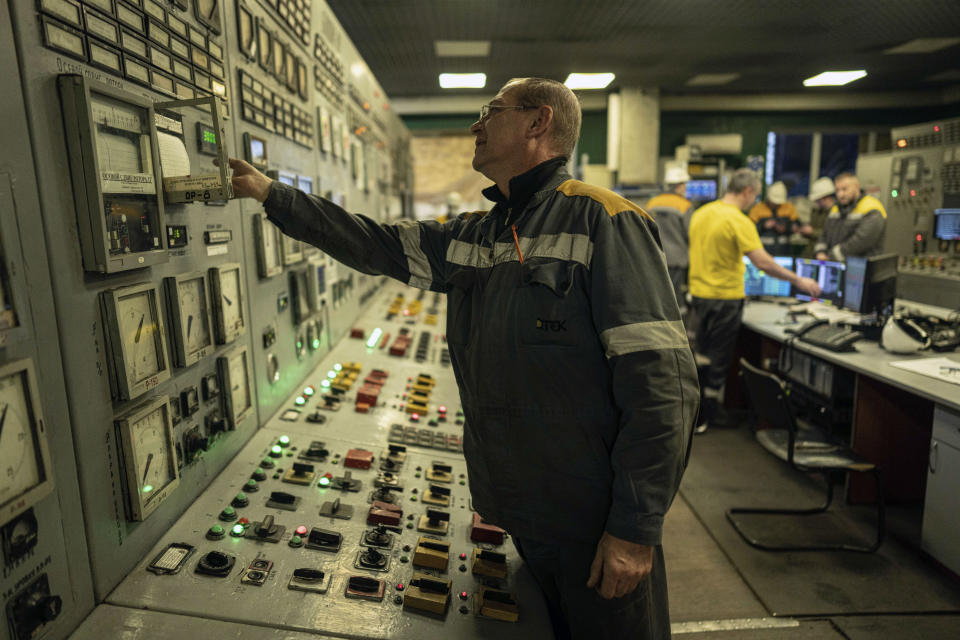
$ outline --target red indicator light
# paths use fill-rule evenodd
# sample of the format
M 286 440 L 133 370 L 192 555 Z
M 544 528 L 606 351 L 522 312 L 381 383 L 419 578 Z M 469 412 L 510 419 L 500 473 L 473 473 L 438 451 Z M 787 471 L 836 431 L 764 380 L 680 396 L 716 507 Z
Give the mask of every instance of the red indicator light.
M 915 197 L 916 195 L 916 190 L 912 189 L 910 191 L 910 195 L 911 197 Z
M 465 591 L 461 591 L 463 592 L 460 592 L 459 596 L 461 600 L 466 600 L 468 596 L 468 593 Z
M 908 145 L 906 139 L 902 139 L 902 138 L 897 140 L 896 144 L 898 148 L 904 148 Z
M 410 417 L 411 417 L 411 420 L 415 422 L 420 420 L 420 415 L 417 413 L 412 413 Z
M 916 237 L 916 241 L 918 242 L 922 242 L 922 236 L 921 234 L 917 234 Z
M 401 583 L 397 583 L 396 588 L 399 592 L 400 591 L 404 590 L 405 586 L 402 582 Z
M 466 553 L 461 553 L 460 552 L 459 557 L 461 560 L 465 560 L 467 556 L 466 557 Z
M 444 405 L 440 405 L 438 408 L 438 412 L 442 414 L 445 414 L 447 411 L 447 407 Z
M 938 125 L 934 125 L 934 131 L 936 132 L 940 132 L 940 126 Z
M 245 525 L 249 524 L 249 519 L 245 517 L 242 517 L 238 519 L 238 524 Z
M 303 536 L 307 533 L 307 529 L 304 525 L 300 525 L 295 530 L 296 534 L 302 537 Z

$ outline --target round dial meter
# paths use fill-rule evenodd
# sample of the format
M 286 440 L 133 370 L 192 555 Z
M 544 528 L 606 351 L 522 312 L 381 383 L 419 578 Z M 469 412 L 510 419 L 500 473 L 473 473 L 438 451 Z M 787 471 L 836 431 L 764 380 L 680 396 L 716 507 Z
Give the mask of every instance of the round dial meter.
M 35 436 L 33 420 L 22 373 L 16 373 L 0 379 L 0 504 L 4 504 L 40 483 L 43 471 L 40 455 Z
M 243 322 L 240 296 L 239 269 L 229 269 L 221 272 L 221 302 L 225 329 L 229 332 L 237 331 L 243 327 Z
M 153 399 L 147 403 L 136 408 L 118 421 L 124 463 L 126 483 L 126 492 L 132 520 L 142 521 L 161 504 L 179 484 L 179 476 L 173 439 L 173 431 L 169 413 L 169 398 L 162 396 Z
M 124 360 L 128 385 L 132 387 L 160 371 L 162 362 L 158 351 L 156 307 L 152 302 L 149 292 L 143 291 L 139 293 L 121 298 L 118 303 L 119 318 L 121 339 L 123 340 Z
M 183 337 L 187 354 L 192 354 L 212 344 L 209 325 L 205 286 L 203 276 L 178 283 L 178 289 Z

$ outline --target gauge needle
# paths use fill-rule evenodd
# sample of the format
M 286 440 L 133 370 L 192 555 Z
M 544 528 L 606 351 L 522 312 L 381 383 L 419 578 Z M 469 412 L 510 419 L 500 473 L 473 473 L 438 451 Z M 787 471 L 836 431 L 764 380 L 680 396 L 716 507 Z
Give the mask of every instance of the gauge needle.
M 149 453 L 146 463 L 143 477 L 142 484 L 145 484 L 151 462 L 154 457 L 154 453 Z
M 191 315 L 189 316 L 188 316 L 187 337 L 189 339 L 191 331 L 192 326 L 193 316 Z
M 232 305 L 232 301 L 225 295 L 222 295 L 223 299 L 227 302 L 228 305 Z
M 140 339 L 145 316 L 145 314 L 142 314 L 141 318 L 135 338 L 135 343 L 138 343 Z
M 0 415 L 0 438 L 2 438 L 2 433 L 3 427 L 5 423 L 5 419 L 9 405 L 9 403 L 3 407 L 2 415 Z

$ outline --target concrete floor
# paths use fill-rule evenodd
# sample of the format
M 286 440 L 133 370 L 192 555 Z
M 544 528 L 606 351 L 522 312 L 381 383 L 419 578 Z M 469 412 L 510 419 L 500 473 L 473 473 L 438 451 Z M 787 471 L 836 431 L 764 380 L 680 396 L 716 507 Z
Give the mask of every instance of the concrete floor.
M 714 640 L 881 639 L 960 639 L 960 579 L 948 576 L 911 547 L 891 538 L 876 554 L 851 554 L 847 552 L 789 554 L 765 552 L 747 546 L 722 515 L 729 506 L 751 504 L 757 490 L 776 497 L 777 491 L 801 494 L 809 489 L 805 479 L 760 450 L 745 427 L 740 430 L 717 430 L 697 437 L 690 464 L 679 494 L 665 521 L 664 541 L 674 636 Z M 862 512 L 844 509 L 842 504 L 837 517 L 851 530 L 862 529 Z M 782 609 L 791 596 L 797 600 L 794 609 L 803 613 L 783 614 L 772 611 L 771 603 Z

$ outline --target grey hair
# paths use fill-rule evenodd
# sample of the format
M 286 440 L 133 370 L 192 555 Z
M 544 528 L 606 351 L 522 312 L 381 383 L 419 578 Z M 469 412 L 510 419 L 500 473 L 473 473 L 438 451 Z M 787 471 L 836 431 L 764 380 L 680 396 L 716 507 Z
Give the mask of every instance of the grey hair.
M 726 189 L 727 193 L 739 194 L 743 193 L 746 189 L 751 188 L 758 193 L 761 191 L 761 181 L 758 175 L 752 170 L 746 168 L 742 168 L 735 171 L 730 180 Z
M 554 149 L 566 157 L 571 157 L 579 137 L 582 117 L 580 102 L 574 92 L 558 81 L 541 78 L 531 77 L 527 78 L 513 78 L 504 85 L 501 91 L 517 88 L 518 104 L 535 107 L 547 105 L 553 109 L 553 118 L 550 132 Z

